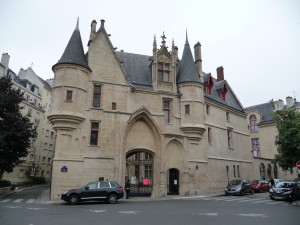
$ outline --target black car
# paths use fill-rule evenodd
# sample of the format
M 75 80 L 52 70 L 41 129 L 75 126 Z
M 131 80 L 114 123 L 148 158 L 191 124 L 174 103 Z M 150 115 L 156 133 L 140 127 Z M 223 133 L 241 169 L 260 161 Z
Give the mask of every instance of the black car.
M 278 199 L 280 200 L 284 200 L 293 201 L 297 199 L 300 199 L 300 184 L 299 182 L 287 181 L 284 181 L 277 183 L 275 186 L 271 187 L 269 191 L 269 195 L 272 200 Z
M 248 193 L 253 194 L 254 192 L 252 187 L 250 183 L 247 179 L 237 179 L 239 180 L 234 180 L 230 181 L 230 182 L 225 189 L 225 195 L 245 195 L 243 194 Z
M 112 181 L 95 181 L 97 182 L 93 182 L 89 183 L 83 187 L 78 189 L 69 190 L 65 192 L 61 195 L 61 199 L 67 202 L 72 205 L 78 204 L 78 203 L 82 201 L 99 200 L 104 200 L 109 203 L 112 204 L 116 203 L 118 199 L 123 198 L 124 196 L 124 191 L 123 187 L 116 182 Z

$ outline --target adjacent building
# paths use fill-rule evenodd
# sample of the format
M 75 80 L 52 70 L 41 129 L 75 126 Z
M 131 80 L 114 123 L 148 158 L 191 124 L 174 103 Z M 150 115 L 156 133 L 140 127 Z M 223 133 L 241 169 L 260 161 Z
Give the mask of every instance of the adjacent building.
M 37 137 L 31 140 L 31 146 L 28 150 L 29 153 L 27 157 L 23 159 L 23 163 L 20 165 L 14 168 L 13 172 L 3 174 L 3 179 L 9 180 L 13 183 L 20 183 L 30 181 L 30 176 L 41 177 L 45 177 L 47 181 L 51 179 L 52 162 L 54 155 L 56 134 L 47 117 L 51 108 L 52 84 L 51 80 L 46 81 L 42 79 L 35 73 L 31 67 L 30 67 L 25 70 L 21 68 L 17 76 L 9 67 L 10 56 L 6 53 L 4 53 L 1 58 L 0 71 L 0 76 L 8 76 L 12 79 L 13 87 L 19 89 L 24 92 L 23 101 L 21 104 L 23 108 L 21 112 L 23 116 L 27 116 L 33 124 L 37 132 Z
M 101 19 L 101 26 L 97 29 L 97 21 L 92 21 L 90 36 L 88 43 L 88 52 L 84 52 L 78 23 L 59 61 L 53 66 L 54 78 L 51 113 L 48 117 L 57 133 L 56 147 L 53 168 L 51 199 L 59 199 L 61 193 L 70 188 L 77 188 L 91 181 L 98 180 L 114 180 L 124 185 L 126 180 L 130 178 L 132 194 L 140 196 L 162 196 L 176 194 L 184 195 L 223 190 L 229 180 L 241 178 L 254 179 L 254 159 L 250 150 L 251 146 L 247 114 L 225 77 L 223 67 L 217 67 L 215 75 L 202 71 L 201 43 L 197 42 L 194 46 L 190 46 L 187 34 L 181 59 L 178 55 L 178 49 L 173 40 L 169 49 L 166 42 L 166 37 L 164 33 L 159 44 L 154 36 L 151 55 L 146 55 L 116 51 L 105 28 L 105 21 Z
M 296 171 L 292 170 L 287 172 L 283 171 L 280 167 L 271 163 L 271 161 L 274 157 L 274 155 L 278 153 L 277 148 L 275 145 L 275 139 L 278 134 L 275 121 L 272 120 L 272 114 L 277 110 L 287 109 L 291 107 L 300 108 L 300 103 L 294 98 L 290 97 L 286 97 L 286 105 L 283 100 L 273 101 L 249 107 L 246 108 L 248 124 L 250 134 L 251 144 L 252 146 L 251 151 L 253 155 L 254 161 L 254 169 L 253 171 L 255 176 L 265 179 L 275 178 L 284 180 L 285 179 L 291 180 L 297 176 Z

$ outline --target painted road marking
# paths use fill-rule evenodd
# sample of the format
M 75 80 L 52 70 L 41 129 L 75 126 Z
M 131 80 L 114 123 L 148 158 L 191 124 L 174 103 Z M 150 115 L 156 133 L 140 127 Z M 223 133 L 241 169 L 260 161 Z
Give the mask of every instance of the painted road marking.
M 35 199 L 29 199 L 25 202 L 28 203 L 33 203 Z
M 218 216 L 218 213 L 196 213 L 196 215 L 205 216 Z
M 189 199 L 202 198 L 207 197 L 205 196 L 188 196 L 186 197 L 175 197 L 172 199 Z
M 273 201 L 271 200 L 263 200 L 259 201 L 251 202 L 252 204 L 261 203 L 265 203 Z
M 7 202 L 11 200 L 12 199 L 7 199 L 0 201 L 1 202 Z
M 266 214 L 238 214 L 236 215 L 242 216 L 255 217 L 270 217 Z
M 264 199 L 262 198 L 253 198 L 255 199 L 251 199 L 239 201 L 240 202 L 245 202 L 256 201 Z
M 22 199 L 17 199 L 14 201 L 12 202 L 18 203 L 24 200 Z
M 119 213 L 126 214 L 138 214 L 143 211 L 118 211 Z
M 106 212 L 108 210 L 94 210 L 90 209 L 88 210 L 84 210 L 86 211 L 98 213 Z

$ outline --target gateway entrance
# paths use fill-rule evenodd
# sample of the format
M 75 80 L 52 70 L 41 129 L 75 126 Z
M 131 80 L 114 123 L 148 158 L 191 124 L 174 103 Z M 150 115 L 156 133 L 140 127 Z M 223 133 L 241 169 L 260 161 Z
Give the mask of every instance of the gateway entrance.
M 142 151 L 138 151 L 131 153 L 127 154 L 126 159 L 126 173 L 125 182 L 129 179 L 131 184 L 130 187 L 130 196 L 133 197 L 144 197 L 146 196 L 150 197 L 152 192 L 153 186 L 153 155 L 149 153 Z

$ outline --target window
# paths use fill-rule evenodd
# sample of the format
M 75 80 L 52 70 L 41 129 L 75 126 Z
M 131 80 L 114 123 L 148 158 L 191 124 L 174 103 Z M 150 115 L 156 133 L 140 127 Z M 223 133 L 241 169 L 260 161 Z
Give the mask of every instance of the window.
M 30 157 L 30 161 L 34 161 L 35 159 L 35 155 L 31 154 Z
M 211 128 L 208 128 L 208 141 L 209 145 L 212 145 L 212 132 Z
M 226 121 L 229 122 L 230 122 L 230 116 L 229 112 L 226 112 Z
M 139 165 L 135 165 L 135 175 L 138 181 L 139 177 Z
M 145 153 L 145 159 L 148 160 L 152 159 L 152 155 L 148 153 Z
M 160 81 L 169 82 L 170 66 L 170 64 L 164 63 L 158 63 L 158 80 Z
M 210 113 L 210 106 L 208 105 L 206 105 L 206 114 L 209 115 Z
M 259 157 L 261 156 L 260 151 L 260 147 L 259 138 L 253 138 L 252 140 L 251 138 L 252 146 L 253 156 L 255 157 Z
M 230 129 L 228 129 L 227 132 L 228 143 L 228 147 L 231 148 L 233 147 L 232 138 L 232 130 Z
M 239 165 L 237 165 L 237 176 L 240 177 Z
M 166 100 L 164 100 L 163 103 L 164 121 L 164 123 L 170 123 L 170 101 Z
M 225 83 L 224 86 L 221 90 L 220 88 L 220 97 L 222 100 L 226 100 L 227 87 Z
M 35 114 L 35 123 L 38 124 L 39 124 L 40 118 L 40 114 L 41 113 L 37 112 Z
M 253 113 L 252 116 L 251 114 L 249 118 L 250 126 L 250 131 L 253 133 L 258 132 L 257 119 L 255 115 Z
M 116 103 L 114 102 L 112 102 L 112 110 L 116 110 Z
M 100 107 L 100 104 L 101 100 L 100 102 L 101 94 L 101 86 L 94 85 L 96 86 L 94 86 L 93 95 L 93 107 Z
M 72 97 L 73 91 L 68 90 L 66 93 L 66 101 L 72 101 Z
M 49 137 L 49 130 L 46 130 L 45 135 L 47 137 Z
M 27 114 L 27 116 L 31 117 L 32 113 L 32 109 L 29 108 Z
M 152 166 L 150 165 L 146 165 L 144 166 L 145 178 L 152 178 Z
M 134 155 L 135 157 L 134 156 L 135 160 L 140 160 L 140 153 L 137 153 Z
M 90 141 L 90 145 L 95 146 L 99 145 L 98 144 L 98 140 L 99 126 L 99 122 L 92 122 L 91 125 L 91 132 Z
M 185 105 L 185 114 L 190 114 L 190 105 Z
M 48 149 L 48 143 L 44 143 L 44 149 Z
M 212 94 L 213 80 L 211 76 L 210 76 L 208 80 L 205 84 L 205 89 L 206 93 L 211 94 Z
M 46 157 L 43 157 L 42 159 L 42 163 L 45 163 L 46 159 Z
M 48 158 L 48 161 L 47 161 L 49 165 L 51 162 L 51 158 Z
M 233 165 L 234 177 L 236 177 L 236 167 L 237 166 Z
M 49 150 L 53 150 L 53 144 L 49 144 Z
M 53 140 L 54 136 L 54 132 L 51 132 L 51 137 Z

